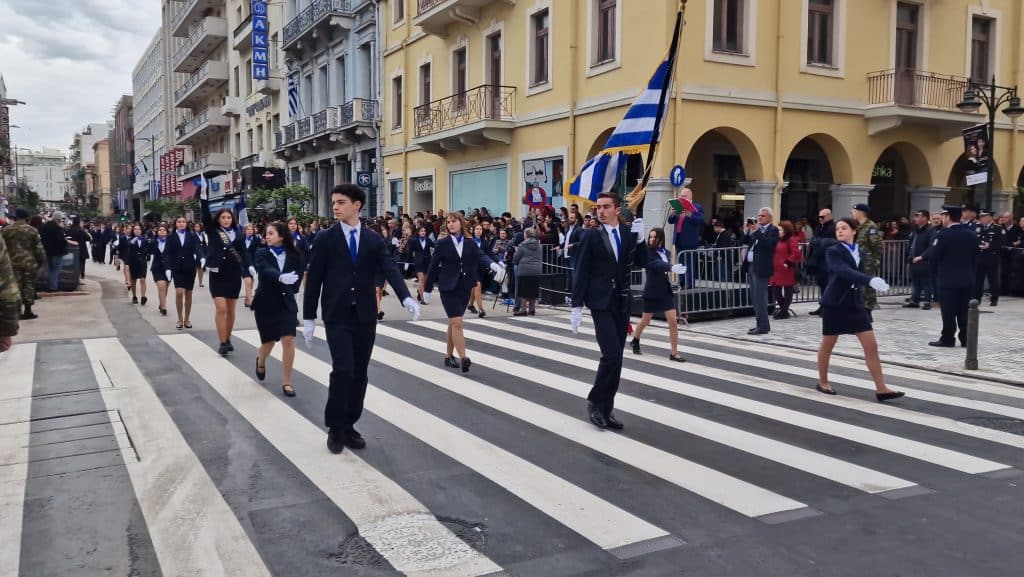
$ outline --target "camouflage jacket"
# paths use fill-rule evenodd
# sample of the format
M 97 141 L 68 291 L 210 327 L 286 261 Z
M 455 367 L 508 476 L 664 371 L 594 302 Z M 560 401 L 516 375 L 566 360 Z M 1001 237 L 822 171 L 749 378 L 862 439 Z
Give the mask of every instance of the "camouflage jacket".
M 856 236 L 855 240 L 862 256 L 868 261 L 877 265 L 881 260 L 883 248 L 883 236 L 877 225 L 872 220 L 866 220 L 864 223 L 860 224 L 856 232 Z
M 0 337 L 15 336 L 18 331 L 18 321 L 21 305 L 19 286 L 15 278 L 3 237 L 0 234 Z
M 33 227 L 25 223 L 14 223 L 0 231 L 6 244 L 11 264 L 15 269 L 24 270 L 34 270 L 42 266 L 46 261 L 46 257 L 38 231 Z

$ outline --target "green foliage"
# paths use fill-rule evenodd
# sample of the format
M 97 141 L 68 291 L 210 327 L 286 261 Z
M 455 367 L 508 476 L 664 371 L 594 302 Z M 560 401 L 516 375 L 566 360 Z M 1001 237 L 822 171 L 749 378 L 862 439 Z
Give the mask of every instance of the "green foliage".
M 199 203 L 195 198 L 182 200 L 178 198 L 161 198 L 156 200 L 148 200 L 144 201 L 144 207 L 147 212 L 159 214 L 161 218 L 166 220 L 180 216 L 187 216 L 188 212 L 196 212 L 199 208 Z
M 250 222 L 282 220 L 292 217 L 296 218 L 300 224 L 306 225 L 319 217 L 315 214 L 309 211 L 312 201 L 312 192 L 302 184 L 295 184 L 273 189 L 255 189 L 250 192 L 246 193 L 246 206 Z
M 25 208 L 32 216 L 39 214 L 40 198 L 38 194 L 22 180 L 19 180 L 13 194 L 8 196 L 8 200 L 13 207 Z

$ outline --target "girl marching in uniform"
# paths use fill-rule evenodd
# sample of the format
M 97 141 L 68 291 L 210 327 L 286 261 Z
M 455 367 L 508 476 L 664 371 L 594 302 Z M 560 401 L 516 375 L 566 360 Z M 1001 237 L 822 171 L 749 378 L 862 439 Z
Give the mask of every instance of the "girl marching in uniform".
M 152 258 L 150 270 L 158 291 L 158 308 L 161 315 L 167 316 L 166 304 L 168 287 L 171 279 L 169 256 L 167 243 L 168 237 L 168 230 L 166 224 L 160 224 L 156 230 L 157 234 L 156 238 L 150 240 L 148 251 Z
M 243 233 L 238 226 L 233 212 L 228 208 L 221 208 L 211 220 L 207 200 L 201 200 L 201 208 L 208 233 L 208 245 L 204 266 L 210 273 L 210 291 L 214 301 L 216 327 L 220 343 L 218 353 L 225 357 L 233 348 L 230 338 L 234 326 L 236 303 L 242 288 L 242 278 L 255 276 L 255 269 L 251 266 L 244 242 Z
M 429 303 L 434 285 L 437 284 L 440 290 L 442 304 L 448 319 L 446 338 L 447 343 L 445 365 L 451 368 L 460 368 L 460 363 L 453 355 L 453 351 L 457 351 L 461 360 L 462 373 L 468 372 L 472 362 L 466 355 L 466 347 L 463 329 L 463 320 L 473 287 L 477 284 L 480 268 L 488 268 L 495 272 L 498 282 L 504 279 L 504 267 L 496 263 L 471 240 L 465 237 L 465 218 L 458 212 L 448 214 L 445 223 L 448 235 L 437 242 L 428 270 L 424 292 L 424 302 Z
M 640 338 L 644 329 L 648 326 L 656 313 L 663 313 L 669 326 L 671 353 L 668 359 L 678 362 L 685 362 L 685 358 L 678 353 L 678 329 L 675 299 L 667 273 L 685 274 L 685 265 L 680 264 L 672 265 L 670 256 L 665 247 L 665 235 L 662 228 L 653 228 L 648 235 L 645 263 L 646 281 L 642 296 L 642 319 L 634 330 L 631 343 L 633 354 L 641 355 Z
M 423 297 L 425 290 L 426 277 L 435 245 L 434 241 L 429 238 L 429 233 L 426 226 L 419 226 L 416 238 L 410 243 L 413 257 L 413 265 L 416 275 L 418 283 L 417 299 L 420 304 L 426 304 Z
M 246 250 L 250 263 L 255 263 L 257 250 L 262 247 L 263 241 L 261 237 L 256 232 L 255 226 L 251 224 L 247 224 L 244 228 L 244 242 Z M 247 309 L 251 307 L 253 296 L 253 277 L 247 277 L 243 279 L 245 292 L 244 305 Z
M 165 259 L 170 276 L 174 283 L 177 320 L 176 328 L 180 330 L 184 328 L 191 329 L 190 316 L 192 304 L 192 297 L 197 271 L 201 269 L 204 258 L 203 248 L 197 235 L 188 229 L 188 223 L 182 215 L 175 219 L 173 232 L 168 236 L 167 245 L 168 250 Z
M 482 319 L 486 316 L 484 309 L 482 291 L 484 283 L 489 282 L 489 275 L 486 267 L 482 267 L 478 273 L 478 280 L 471 293 L 470 304 L 468 308 L 469 312 L 476 314 Z M 491 253 L 491 243 L 484 235 L 484 227 L 480 224 L 476 224 L 472 230 L 472 240 L 481 251 L 489 257 Z
M 208 237 L 203 223 L 197 222 L 193 224 L 193 232 L 198 240 L 200 245 L 201 254 L 205 255 L 208 245 Z M 204 280 L 205 266 L 198 263 L 197 261 L 197 271 L 196 269 L 200 287 L 204 287 L 203 278 Z
M 863 271 L 863 259 L 855 240 L 858 224 L 853 218 L 842 218 L 836 224 L 836 237 L 839 242 L 832 245 L 826 251 L 828 282 L 820 300 L 823 338 L 818 351 L 818 367 L 819 377 L 816 389 L 824 394 L 835 395 L 835 391 L 827 380 L 831 354 L 841 334 L 854 334 L 858 339 L 863 349 L 865 362 L 876 388 L 876 399 L 880 402 L 905 396 L 903 392 L 894 391 L 885 386 L 877 344 L 869 314 L 864 305 L 861 287 L 869 286 L 878 291 L 886 291 L 889 287 L 882 278 L 866 276 Z
M 303 258 L 285 224 L 279 221 L 267 225 L 265 232 L 266 246 L 256 251 L 255 267 L 259 278 L 259 282 L 251 307 L 254 313 L 261 343 L 257 359 L 256 374 L 261 381 L 266 377 L 266 361 L 278 340 L 282 346 L 282 390 L 284 395 L 291 397 L 296 395 L 291 380 L 295 351 L 294 340 L 298 323 L 298 308 L 295 298 L 305 266 Z
M 132 228 L 132 236 L 127 242 L 127 259 L 130 278 L 130 288 L 132 296 L 132 304 L 139 304 L 139 295 L 141 295 L 141 305 L 145 306 L 148 300 L 146 294 L 146 280 L 147 272 L 146 267 L 149 256 L 148 251 L 149 243 L 143 232 L 141 225 L 135 224 Z
M 131 290 L 131 276 L 129 266 L 129 243 L 132 231 L 132 225 L 125 225 L 122 229 L 121 233 L 117 238 L 117 248 L 121 263 L 125 282 L 126 290 Z

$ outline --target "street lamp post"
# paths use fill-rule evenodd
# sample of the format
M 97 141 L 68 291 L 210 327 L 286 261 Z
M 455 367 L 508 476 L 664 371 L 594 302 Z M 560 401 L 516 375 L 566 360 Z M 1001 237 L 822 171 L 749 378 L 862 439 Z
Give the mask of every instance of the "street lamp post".
M 1007 105 L 1002 111 L 1007 117 L 1014 119 L 1024 114 L 1024 109 L 1021 105 L 1021 100 L 1017 93 L 1017 87 L 1006 87 L 996 85 L 994 75 L 990 84 L 986 85 L 977 83 L 973 80 L 969 80 L 962 101 L 956 105 L 963 112 L 976 113 L 984 103 L 988 116 L 988 141 L 990 158 L 986 181 L 985 210 L 992 210 L 994 158 L 995 154 L 994 139 L 996 113 L 1003 104 Z

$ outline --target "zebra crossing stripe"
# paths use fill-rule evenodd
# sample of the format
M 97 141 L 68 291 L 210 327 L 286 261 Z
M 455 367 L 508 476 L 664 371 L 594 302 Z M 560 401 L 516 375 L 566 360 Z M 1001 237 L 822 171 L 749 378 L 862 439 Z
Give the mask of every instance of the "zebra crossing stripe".
M 503 570 L 492 561 L 463 542 L 429 512 L 426 507 L 392 480 L 375 469 L 350 451 L 331 456 L 325 447 L 326 433 L 252 380 L 244 373 L 191 335 L 163 335 L 162 339 L 192 365 L 205 382 L 230 404 L 282 454 L 299 469 L 353 521 L 362 537 L 398 571 L 410 577 L 475 577 L 484 575 L 501 574 Z
M 1024 420 L 1024 408 L 1017 407 L 912 388 L 900 387 L 906 394 L 916 399 L 952 406 L 986 412 Z M 817 379 L 817 370 L 798 367 L 751 357 L 717 351 L 711 352 L 679 344 L 680 351 L 701 356 L 709 356 L 724 361 L 738 363 L 744 366 L 754 367 L 781 372 L 785 374 Z M 871 380 L 834 374 L 831 380 L 833 384 L 841 384 L 874 391 L 875 387 Z M 568 332 L 568 322 L 562 323 L 540 319 L 528 319 L 528 322 L 559 328 L 564 327 Z M 593 334 L 593 330 L 581 328 L 580 332 L 584 334 Z
M 109 411 L 119 411 L 140 458 L 136 461 L 126 458 L 126 466 L 163 573 L 169 575 L 260 577 L 271 575 L 245 531 L 128 352 L 117 338 L 83 340 L 88 355 L 94 366 L 100 365 L 113 388 L 102 390 L 102 397 Z
M 766 517 L 787 512 L 800 512 L 799 515 L 816 513 L 802 503 L 653 447 L 648 446 L 623 436 L 602 434 L 589 423 L 493 388 L 484 386 L 380 347 L 374 347 L 374 360 L 428 381 L 440 387 L 509 415 L 658 477 L 666 481 L 749 517 Z M 379 325 L 377 330 L 388 329 Z
M 365 403 L 367 410 L 487 478 L 603 549 L 619 551 L 641 543 L 656 541 L 664 543 L 669 533 L 513 454 L 420 409 L 370 384 Z M 301 350 L 296 350 L 294 369 L 325 385 L 329 383 L 331 366 Z M 428 375 L 418 366 L 415 374 L 437 384 L 441 378 L 450 379 L 450 374 Z M 235 335 L 254 346 L 259 346 L 257 335 L 251 331 L 244 331 Z M 376 348 L 375 360 L 390 359 L 393 354 Z M 280 359 L 280 350 L 274 350 L 273 357 Z
M 1009 469 L 1008 465 L 972 456 L 967 454 L 877 431 L 726 393 L 677 380 L 673 380 L 623 367 L 621 375 L 625 379 L 685 396 L 694 397 L 797 427 L 871 446 L 966 473 L 977 474 Z M 581 357 L 523 343 L 517 343 L 517 351 L 590 370 L 596 370 L 597 362 Z M 500 330 L 535 336 L 544 332 L 501 324 L 491 323 L 487 326 Z M 593 350 L 594 344 L 585 345 L 580 339 L 565 338 L 559 341 L 564 346 Z M 487 335 L 466 329 L 465 338 L 488 339 Z M 593 330 L 580 328 L 581 334 L 593 334 Z
M 21 536 L 28 467 L 31 411 L 31 400 L 36 352 L 36 343 L 16 345 L 0 356 L 0 370 L 4 383 L 3 390 L 4 398 L 0 400 L 0 577 L 18 577 L 22 541 Z
M 736 428 L 624 394 L 620 392 L 616 397 L 616 409 L 657 422 L 663 425 L 731 447 L 868 493 L 878 493 L 914 487 L 915 483 L 867 468 Z M 585 400 L 589 384 L 564 377 L 552 380 L 548 372 L 475 351 L 472 356 L 479 364 Z M 443 343 L 437 339 L 430 339 L 380 326 L 377 333 L 399 339 L 404 343 L 439 351 L 443 350 Z M 441 332 L 445 329 L 425 323 L 427 328 Z
M 967 423 L 950 418 L 915 411 L 895 405 L 882 404 L 848 396 L 826 396 L 808 388 L 694 363 L 681 364 L 648 355 L 630 357 L 639 362 L 658 365 L 689 374 L 715 378 L 749 387 L 851 410 L 892 419 L 1017 448 L 1024 448 L 1024 436 Z M 532 331 L 523 327 L 509 327 L 512 332 L 526 331 L 531 337 L 564 344 L 566 339 L 541 331 Z M 669 351 L 671 347 L 667 343 L 654 340 L 643 340 L 643 346 Z M 488 327 L 491 321 L 473 321 Z M 529 323 L 538 324 L 535 319 L 524 319 Z M 565 327 L 545 323 L 541 326 Z M 493 325 L 500 329 L 503 325 Z

